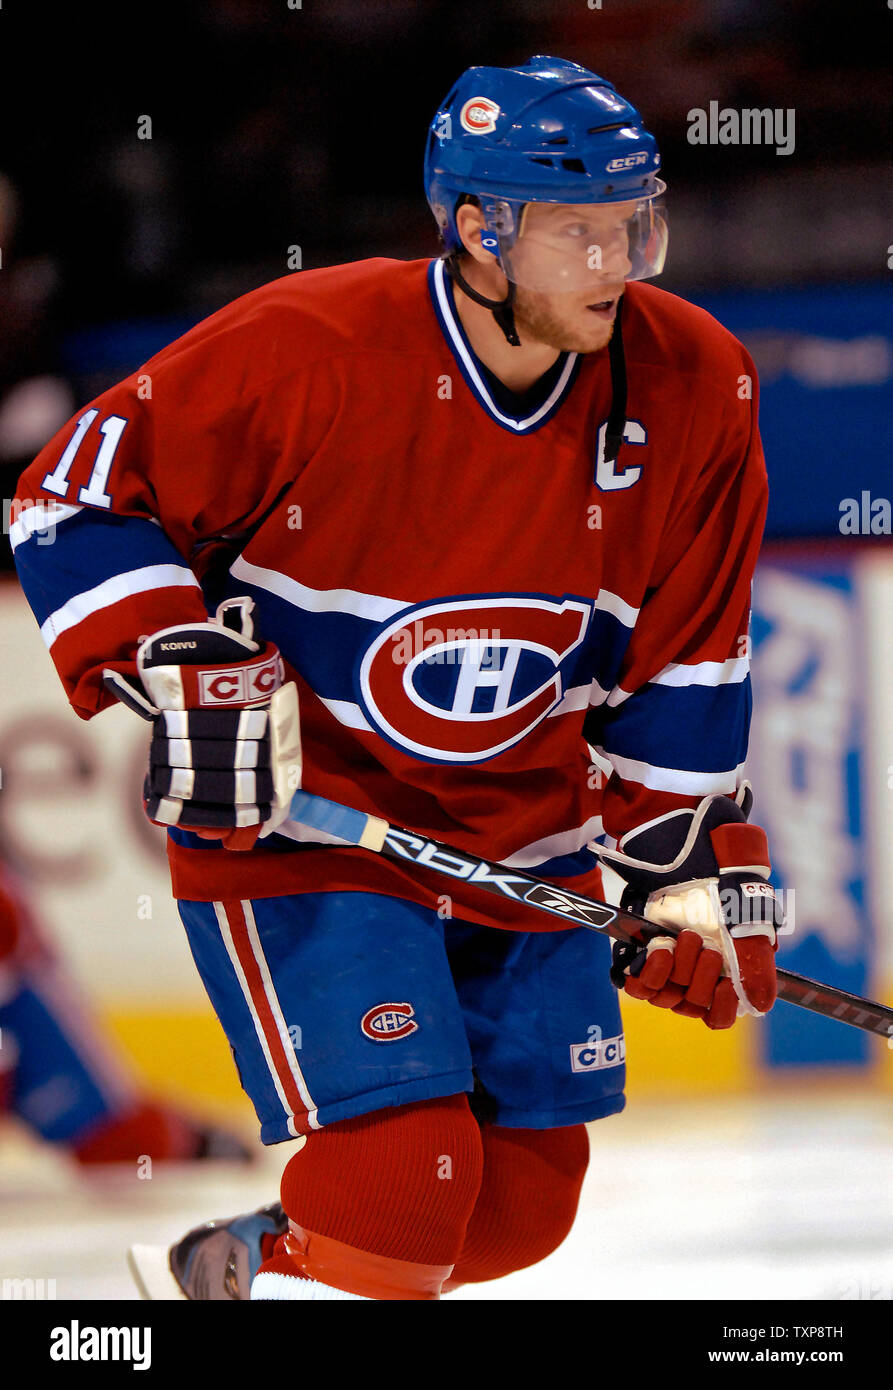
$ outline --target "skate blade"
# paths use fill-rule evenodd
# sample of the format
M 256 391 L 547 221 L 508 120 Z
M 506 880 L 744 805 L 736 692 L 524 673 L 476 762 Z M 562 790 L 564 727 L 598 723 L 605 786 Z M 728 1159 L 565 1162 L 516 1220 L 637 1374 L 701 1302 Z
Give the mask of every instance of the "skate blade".
M 170 1269 L 167 1246 L 134 1245 L 127 1252 L 127 1264 L 142 1299 L 150 1301 L 163 1301 L 186 1300 L 186 1296 Z

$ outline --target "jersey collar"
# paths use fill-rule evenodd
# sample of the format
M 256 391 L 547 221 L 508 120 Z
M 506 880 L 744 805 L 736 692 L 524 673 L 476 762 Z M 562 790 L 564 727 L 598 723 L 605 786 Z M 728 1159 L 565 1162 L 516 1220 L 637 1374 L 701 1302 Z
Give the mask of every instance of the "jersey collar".
M 481 363 L 471 348 L 455 307 L 453 287 L 442 260 L 438 259 L 430 263 L 428 273 L 429 290 L 438 322 L 466 382 L 475 397 L 486 412 L 498 425 L 514 434 L 527 434 L 539 429 L 551 419 L 569 392 L 579 368 L 579 354 L 573 352 L 566 354 L 563 367 L 547 398 L 531 413 L 521 419 L 502 410 L 494 399 L 481 370 Z

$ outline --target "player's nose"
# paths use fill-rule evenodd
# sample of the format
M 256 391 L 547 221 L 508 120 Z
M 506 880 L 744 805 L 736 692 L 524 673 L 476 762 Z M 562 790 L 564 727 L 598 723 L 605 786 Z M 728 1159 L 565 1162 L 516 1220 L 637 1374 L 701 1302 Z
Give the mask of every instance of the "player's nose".
M 632 263 L 627 252 L 627 247 L 623 245 L 605 249 L 603 253 L 601 272 L 605 279 L 614 282 L 623 282 L 632 270 Z

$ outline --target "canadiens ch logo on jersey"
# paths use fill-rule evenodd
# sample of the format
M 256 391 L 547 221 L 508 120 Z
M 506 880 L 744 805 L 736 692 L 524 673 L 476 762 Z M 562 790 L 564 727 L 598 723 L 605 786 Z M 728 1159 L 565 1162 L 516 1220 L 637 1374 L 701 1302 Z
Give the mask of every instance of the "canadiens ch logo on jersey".
M 531 595 L 436 601 L 408 609 L 382 627 L 366 649 L 359 667 L 359 700 L 371 724 L 388 740 L 417 757 L 439 762 L 472 763 L 489 759 L 519 742 L 559 704 L 566 687 L 566 672 L 585 637 L 593 609 L 592 600 Z
M 418 1025 L 414 1020 L 414 1010 L 411 1004 L 407 1002 L 400 1003 L 388 1002 L 374 1006 L 365 1013 L 361 1021 L 361 1029 L 365 1036 L 375 1041 L 390 1041 L 406 1037 L 418 1030 Z

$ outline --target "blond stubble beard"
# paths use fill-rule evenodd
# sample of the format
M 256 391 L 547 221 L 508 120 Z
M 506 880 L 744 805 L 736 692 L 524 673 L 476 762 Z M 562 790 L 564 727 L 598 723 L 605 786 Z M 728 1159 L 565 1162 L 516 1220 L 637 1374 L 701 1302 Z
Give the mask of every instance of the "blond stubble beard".
M 533 339 L 561 352 L 590 353 L 604 349 L 610 341 L 616 319 L 607 324 L 596 322 L 592 327 L 601 331 L 585 338 L 576 330 L 553 311 L 551 297 L 517 287 L 514 306 L 515 323 L 522 341 Z

